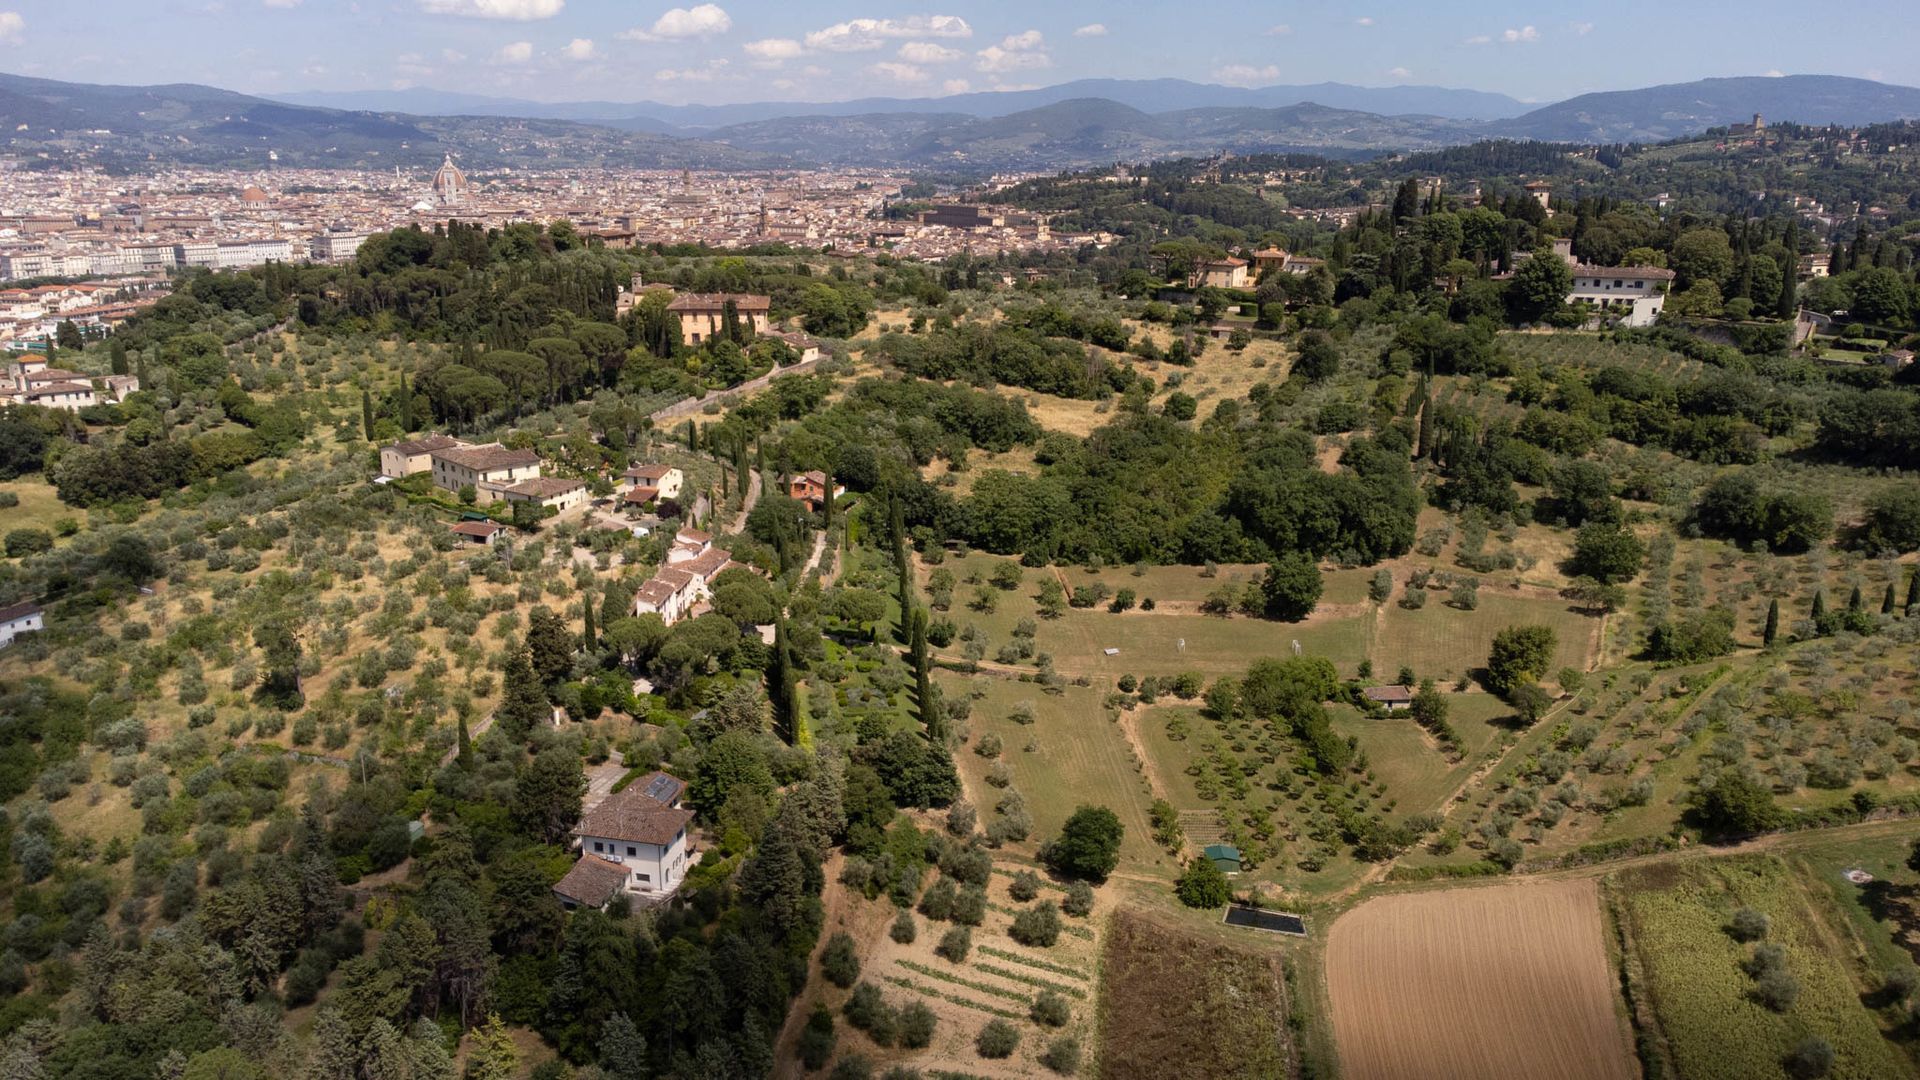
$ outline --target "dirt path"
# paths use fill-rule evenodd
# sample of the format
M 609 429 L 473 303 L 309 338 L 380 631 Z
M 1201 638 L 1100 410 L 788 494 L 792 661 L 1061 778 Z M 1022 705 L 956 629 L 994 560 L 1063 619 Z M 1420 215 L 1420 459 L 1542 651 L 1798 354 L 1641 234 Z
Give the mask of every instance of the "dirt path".
M 813 360 L 800 362 L 784 368 L 776 367 L 764 374 L 732 387 L 712 392 L 702 397 L 689 397 L 655 411 L 650 416 L 657 428 L 663 426 L 664 422 L 687 417 L 703 411 L 709 403 L 723 403 L 765 388 L 775 378 L 786 375 L 803 374 L 813 369 L 825 358 L 824 354 Z
M 762 476 L 758 470 L 750 470 L 749 488 L 738 513 L 725 532 L 738 534 L 745 531 L 748 516 L 759 500 L 763 486 Z
M 1153 798 L 1171 803 L 1170 790 L 1160 773 L 1157 763 L 1146 751 L 1146 746 L 1139 729 L 1138 709 L 1120 709 L 1118 713 L 1117 725 L 1135 758 L 1140 762 L 1143 773 Z M 1183 864 L 1192 856 L 1192 846 L 1183 829 L 1180 833 L 1180 848 L 1176 855 Z

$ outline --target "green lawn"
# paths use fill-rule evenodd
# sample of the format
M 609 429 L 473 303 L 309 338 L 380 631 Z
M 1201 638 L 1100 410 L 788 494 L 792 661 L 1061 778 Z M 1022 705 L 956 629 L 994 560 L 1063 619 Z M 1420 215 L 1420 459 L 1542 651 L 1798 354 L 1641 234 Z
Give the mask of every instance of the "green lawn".
M 1559 643 L 1548 679 L 1562 666 L 1587 669 L 1589 644 L 1596 621 L 1569 609 L 1566 601 L 1528 598 L 1482 586 L 1476 611 L 1464 611 L 1441 604 L 1445 593 L 1434 593 L 1424 607 L 1415 611 L 1393 604 L 1383 607 L 1368 653 L 1378 674 L 1389 678 L 1403 666 L 1411 666 L 1419 676 L 1449 682 L 1470 670 L 1484 667 L 1494 635 L 1510 625 L 1539 624 L 1554 628 Z
M 60 501 L 53 486 L 36 477 L 0 482 L 0 491 L 11 492 L 19 497 L 20 505 L 0 511 L 0 521 L 4 521 L 4 531 L 23 528 L 36 528 L 53 532 L 55 520 L 63 518 L 82 519 L 84 512 L 68 506 Z
M 1125 828 L 1121 866 L 1139 871 L 1175 874 L 1175 865 L 1152 843 L 1150 818 L 1151 792 L 1122 734 L 1102 704 L 1104 690 L 1068 686 L 1058 695 L 1047 694 L 1038 685 L 989 676 L 967 678 L 942 671 L 937 677 L 946 696 L 966 695 L 971 687 L 985 692 L 973 702 L 969 745 L 955 749 L 956 762 L 966 779 L 969 793 L 980 805 L 982 827 L 990 821 L 1000 792 L 984 781 L 991 762 L 972 749 L 984 734 L 998 734 L 1004 747 L 1000 758 L 1012 768 L 1012 787 L 1023 796 L 1034 824 L 1033 840 L 1043 842 L 1054 837 L 1070 814 L 1081 804 L 1103 805 L 1113 810 Z M 1031 702 L 1037 718 L 1031 726 L 1014 723 L 1007 717 L 1020 702 Z

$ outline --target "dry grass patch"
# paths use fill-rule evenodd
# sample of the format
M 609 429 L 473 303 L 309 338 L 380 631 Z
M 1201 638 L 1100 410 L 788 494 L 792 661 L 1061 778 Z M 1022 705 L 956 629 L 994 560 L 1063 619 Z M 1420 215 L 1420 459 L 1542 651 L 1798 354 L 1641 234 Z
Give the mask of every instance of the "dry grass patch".
M 1220 943 L 1131 909 L 1120 909 L 1110 919 L 1103 955 L 1104 992 L 1099 1075 L 1111 1078 L 1178 1076 L 1207 1077 L 1284 1077 L 1292 1074 L 1292 1049 L 1285 1021 L 1286 1005 L 1282 978 L 1272 957 Z

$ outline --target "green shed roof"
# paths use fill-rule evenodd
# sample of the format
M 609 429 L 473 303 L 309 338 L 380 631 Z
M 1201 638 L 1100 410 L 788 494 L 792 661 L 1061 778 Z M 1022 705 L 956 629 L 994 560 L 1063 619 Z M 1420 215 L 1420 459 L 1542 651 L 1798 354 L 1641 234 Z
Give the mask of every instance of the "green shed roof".
M 1204 856 L 1210 860 L 1230 860 L 1236 862 L 1240 862 L 1242 857 L 1238 848 L 1227 844 L 1214 844 L 1206 846 L 1203 850 Z

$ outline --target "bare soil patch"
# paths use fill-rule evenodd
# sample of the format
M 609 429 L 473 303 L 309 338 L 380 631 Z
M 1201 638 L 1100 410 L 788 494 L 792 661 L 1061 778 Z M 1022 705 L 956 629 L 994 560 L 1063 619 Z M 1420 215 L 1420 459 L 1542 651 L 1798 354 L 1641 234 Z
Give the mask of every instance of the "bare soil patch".
M 1327 952 L 1327 981 L 1343 1074 L 1355 1080 L 1445 1080 L 1505 1076 L 1575 1080 L 1632 1080 L 1637 1074 L 1606 949 L 1597 885 L 1593 880 L 1569 880 L 1411 893 L 1370 899 L 1339 919 L 1330 930 Z

